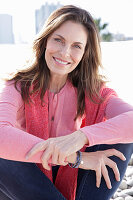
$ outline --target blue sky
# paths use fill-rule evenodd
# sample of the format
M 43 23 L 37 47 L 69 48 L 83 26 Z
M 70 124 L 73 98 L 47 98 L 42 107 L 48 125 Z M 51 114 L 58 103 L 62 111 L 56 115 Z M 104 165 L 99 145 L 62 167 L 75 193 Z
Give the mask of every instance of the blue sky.
M 49 3 L 55 3 L 59 2 L 64 5 L 73 3 L 75 5 L 81 6 L 81 7 L 86 9 L 95 17 L 101 17 L 103 23 L 104 22 L 109 23 L 108 30 L 113 33 L 121 33 L 127 36 L 133 37 L 133 28 L 132 24 L 133 14 L 133 0 L 86 0 L 88 1 L 82 0 L 57 0 L 59 1 L 53 0 L 48 0 Z M 45 4 L 46 0 L 0 0 L 0 13 L 8 13 L 13 15 L 14 25 L 14 30 L 18 36 L 19 37 L 21 37 L 21 33 L 27 40 L 30 40 L 35 33 L 34 24 L 34 10 L 40 8 L 41 4 Z

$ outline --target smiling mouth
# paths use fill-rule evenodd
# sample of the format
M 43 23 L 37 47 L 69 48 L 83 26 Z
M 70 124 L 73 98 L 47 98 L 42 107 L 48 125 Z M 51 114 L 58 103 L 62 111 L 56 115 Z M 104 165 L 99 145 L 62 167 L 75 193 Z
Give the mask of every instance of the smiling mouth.
M 53 57 L 54 60 L 60 64 L 67 65 L 71 63 L 69 62 L 60 60 L 60 59 Z

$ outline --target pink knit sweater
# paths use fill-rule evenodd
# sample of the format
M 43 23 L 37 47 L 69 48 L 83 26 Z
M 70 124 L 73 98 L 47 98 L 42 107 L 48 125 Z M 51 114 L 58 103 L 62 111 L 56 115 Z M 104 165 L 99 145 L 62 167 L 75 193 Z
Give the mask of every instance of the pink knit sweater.
M 25 157 L 26 153 L 38 142 L 42 141 L 42 139 L 30 134 L 25 131 L 25 115 L 24 104 L 21 97 L 20 93 L 15 89 L 13 84 L 5 83 L 7 84 L 0 85 L 0 139 L 1 143 L 0 148 L 0 157 L 11 160 L 24 161 L 26 162 Z M 133 106 L 129 105 L 114 95 L 111 95 L 107 100 L 106 104 L 106 108 L 104 112 L 104 116 L 109 120 L 100 123 L 82 128 L 80 129 L 87 135 L 89 142 L 89 146 L 104 143 L 109 144 L 121 142 L 122 143 L 127 143 L 133 142 Z M 82 119 L 78 119 L 75 124 L 71 117 L 74 116 L 76 111 L 76 94 L 74 88 L 67 84 L 57 95 L 57 100 L 56 104 L 58 107 L 55 118 L 58 122 L 58 126 L 56 129 L 56 136 L 68 134 L 78 129 L 82 123 Z M 30 162 L 41 163 L 40 157 L 42 153 L 38 153 L 27 161 Z M 63 116 L 63 121 L 60 121 L 60 115 Z M 53 131 L 49 134 L 53 135 Z M 56 125 L 54 123 L 51 127 Z M 65 113 L 65 115 L 62 114 Z
M 31 95 L 31 99 L 33 103 L 29 104 L 25 104 L 26 131 L 31 134 L 41 138 L 45 140 L 49 138 L 52 133 L 56 136 L 68 134 L 74 131 L 73 129 L 76 123 L 74 119 L 76 114 L 76 93 L 77 93 L 76 89 L 72 86 L 70 82 L 67 82 L 63 88 L 58 95 L 54 95 L 54 99 L 52 93 L 52 99 L 50 102 L 51 96 L 51 92 L 48 96 L 48 90 L 45 94 L 43 99 L 45 103 L 41 105 L 40 95 L 37 91 L 35 94 Z M 105 115 L 104 111 L 106 110 L 106 105 L 109 99 L 116 96 L 116 93 L 111 89 L 104 87 L 102 87 L 100 91 L 101 95 L 104 100 L 101 104 L 95 104 L 89 100 L 87 96 L 85 98 L 85 113 L 86 115 L 84 121 L 84 126 L 89 126 L 100 122 L 105 121 Z M 72 169 L 68 166 L 60 166 L 56 177 L 55 184 L 56 188 L 61 192 L 66 199 L 71 200 L 75 200 L 76 194 L 77 183 L 78 169 Z M 45 175 L 52 181 L 52 170 L 49 171 L 45 170 L 41 164 L 38 164 L 38 166 Z M 78 120 L 77 124 L 81 125 L 82 119 Z M 71 101 L 68 100 L 71 98 Z M 52 119 L 52 123 L 50 123 L 51 121 Z M 68 105 L 69 103 L 69 109 Z

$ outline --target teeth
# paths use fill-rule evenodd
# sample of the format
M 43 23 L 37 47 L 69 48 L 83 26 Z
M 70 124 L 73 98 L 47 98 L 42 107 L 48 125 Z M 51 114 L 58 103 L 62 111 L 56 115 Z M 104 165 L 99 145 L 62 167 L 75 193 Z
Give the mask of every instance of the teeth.
M 68 62 L 66 62 L 59 60 L 56 58 L 55 59 L 58 63 L 66 65 L 64 64 L 68 64 Z

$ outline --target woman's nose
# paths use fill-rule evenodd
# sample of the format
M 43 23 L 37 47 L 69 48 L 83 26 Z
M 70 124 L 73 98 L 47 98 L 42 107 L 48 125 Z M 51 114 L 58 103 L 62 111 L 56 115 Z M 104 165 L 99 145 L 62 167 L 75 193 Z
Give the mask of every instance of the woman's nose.
M 63 46 L 60 53 L 62 53 L 60 54 L 66 57 L 70 56 L 70 47 L 66 45 L 64 46 Z

